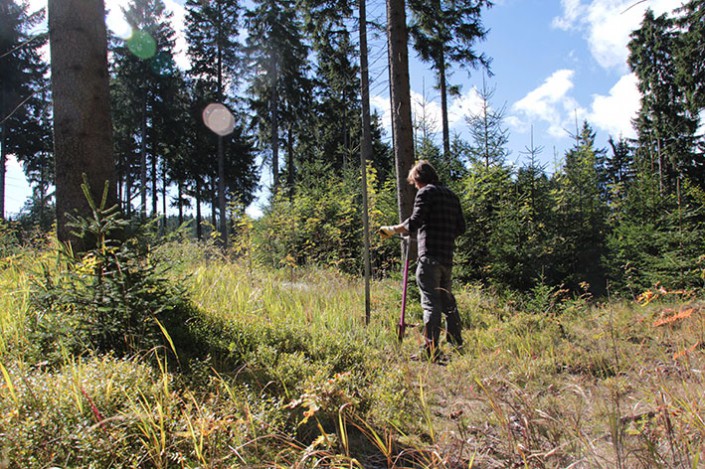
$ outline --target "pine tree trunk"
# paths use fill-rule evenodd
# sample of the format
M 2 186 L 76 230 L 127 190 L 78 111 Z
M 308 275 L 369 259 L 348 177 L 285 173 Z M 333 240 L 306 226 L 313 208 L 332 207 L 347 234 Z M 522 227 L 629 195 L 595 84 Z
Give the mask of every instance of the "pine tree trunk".
M 179 226 L 183 225 L 184 220 L 183 205 L 184 207 L 183 200 L 183 185 L 181 181 L 179 181 L 178 184 L 178 214 Z
M 165 234 L 167 231 L 167 187 L 168 183 L 167 178 L 166 171 L 165 168 L 162 172 L 162 190 L 161 188 L 162 201 L 163 219 L 159 226 L 162 228 L 161 234 Z
M 196 192 L 195 190 L 196 195 L 195 200 L 196 198 L 196 226 L 197 238 L 200 242 L 203 238 L 202 227 L 201 198 L 201 183 L 197 179 L 196 186 Z
M 218 182 L 217 186 L 218 194 L 217 200 L 220 219 L 220 223 L 219 227 L 220 231 L 221 241 L 223 249 L 227 249 L 229 243 L 228 220 L 226 202 L 225 157 L 223 136 L 219 134 L 217 137 L 217 148 Z M 223 48 L 221 35 L 222 29 L 218 26 L 217 53 L 217 100 L 219 104 L 224 104 L 223 79 Z M 222 6 L 219 2 L 217 6 L 219 13 L 219 18 L 222 14 Z
M 124 211 L 127 218 L 132 217 L 133 210 L 132 209 L 132 196 L 133 182 L 132 173 L 128 168 L 126 172 L 126 178 L 124 192 Z
M 211 218 L 211 224 L 214 230 L 218 230 L 218 223 L 217 225 L 218 218 L 218 214 L 217 210 L 218 204 L 218 197 L 214 190 L 209 193 L 211 200 L 210 198 Z M 211 187 L 212 187 L 216 184 L 212 184 Z
M 215 219 L 214 222 L 214 226 L 219 226 L 219 230 L 223 249 L 227 249 L 229 243 L 228 236 L 228 219 L 226 203 L 225 190 L 226 186 L 225 181 L 225 166 L 224 145 L 223 136 L 219 135 L 217 137 L 218 165 L 218 178 L 217 188 L 218 192 L 217 201 L 218 210 L 220 218 L 220 225 L 215 225 Z
M 293 125 L 290 123 L 288 127 L 287 150 L 287 189 L 289 193 L 289 197 L 292 202 L 294 197 L 295 191 L 295 175 L 294 152 L 294 134 Z
M 404 220 L 411 214 L 415 194 L 415 190 L 406 180 L 408 173 L 414 162 L 413 133 L 411 110 L 408 51 L 408 32 L 406 23 L 405 6 L 405 0 L 387 0 L 387 17 L 388 23 L 387 30 L 389 53 L 390 87 L 392 118 L 393 145 L 395 158 L 398 194 L 398 204 L 400 220 Z
M 6 152 L 6 126 L 0 123 L 0 194 L 0 220 L 5 220 L 5 209 L 6 165 L 7 161 Z M 0 109 L 3 109 L 1 102 L 0 104 Z
M 279 182 L 279 141 L 278 100 L 278 90 L 277 92 L 278 77 L 276 62 L 273 66 L 272 75 L 270 102 L 271 134 L 272 162 L 273 192 L 276 193 L 278 188 Z
M 140 215 L 143 220 L 147 218 L 147 202 L 146 198 L 147 178 L 146 140 L 147 136 L 147 92 L 145 87 L 143 98 L 143 103 L 141 126 L 140 158 Z
M 439 70 L 439 81 L 441 100 L 442 128 L 443 152 L 444 158 L 448 159 L 450 156 L 450 141 L 449 130 L 448 107 L 448 101 L 447 80 L 445 66 L 445 56 L 443 50 L 440 51 Z
M 159 192 L 158 188 L 157 161 L 156 150 L 156 146 L 153 141 L 152 154 L 150 164 L 151 162 L 151 176 L 152 198 L 152 210 L 151 217 L 158 217 L 158 198 Z
M 108 206 L 117 205 L 116 174 L 113 151 L 107 56 L 107 41 L 104 4 L 102 0 L 48 0 L 48 19 L 51 50 L 51 69 L 54 106 L 54 132 L 56 171 L 56 202 L 58 239 L 62 241 L 71 241 L 75 250 L 81 251 L 87 248 L 81 241 L 72 236 L 66 224 L 66 214 L 77 210 L 80 215 L 90 216 L 90 208 L 82 190 L 83 174 L 86 174 L 93 198 L 99 203 L 107 180 L 109 189 L 107 202 Z
M 365 323 L 369 325 L 371 317 L 371 306 L 370 283 L 371 269 L 370 256 L 369 221 L 368 213 L 369 209 L 366 172 L 367 162 L 372 159 L 371 119 L 369 89 L 369 76 L 366 7 L 366 0 L 359 0 L 360 35 L 360 58 L 362 121 L 362 132 L 360 148 L 363 204 L 362 218 L 363 222 L 363 252 L 365 295 Z

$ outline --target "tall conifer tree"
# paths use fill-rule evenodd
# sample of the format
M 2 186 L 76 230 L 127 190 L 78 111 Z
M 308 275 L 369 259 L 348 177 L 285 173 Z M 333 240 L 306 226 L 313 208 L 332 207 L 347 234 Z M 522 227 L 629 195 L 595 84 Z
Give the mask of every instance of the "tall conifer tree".
M 679 47 L 676 53 L 676 61 L 679 85 L 684 89 L 693 114 L 705 108 L 705 0 L 690 0 L 675 11 L 679 14 L 675 22 L 681 29 L 681 35 Z
M 0 0 L 0 219 L 4 219 L 5 213 L 6 163 L 8 155 L 13 154 L 19 161 L 31 161 L 51 154 L 48 144 L 49 131 L 47 122 L 48 82 L 45 76 L 48 65 L 42 61 L 39 50 L 46 42 L 46 36 L 33 35 L 31 31 L 44 19 L 44 10 L 30 14 L 26 3 L 19 3 L 14 0 Z
M 406 20 L 406 0 L 386 0 L 387 14 L 387 31 L 390 85 L 390 94 L 392 121 L 392 135 L 393 147 L 396 170 L 399 217 L 400 221 L 409 217 L 412 212 L 415 193 L 414 187 L 407 183 L 406 178 L 414 162 L 414 141 L 411 108 L 408 43 L 409 32 Z
M 448 96 L 458 92 L 458 88 L 449 85 L 450 70 L 453 63 L 463 68 L 475 68 L 482 66 L 489 69 L 489 58 L 475 50 L 476 43 L 485 38 L 487 32 L 484 28 L 481 19 L 482 9 L 492 7 L 492 2 L 485 0 L 432 0 L 408 0 L 409 7 L 412 12 L 412 25 L 410 30 L 414 43 L 414 47 L 423 61 L 430 63 L 437 76 L 437 85 L 440 92 L 443 140 L 443 150 L 446 155 L 450 152 L 450 136 L 448 118 Z
M 605 252 L 605 234 L 607 215 L 607 208 L 601 186 L 600 172 L 602 157 L 606 150 L 595 148 L 595 134 L 588 123 L 585 121 L 575 136 L 576 144 L 566 153 L 564 166 L 553 175 L 556 186 L 554 196 L 555 209 L 554 243 L 556 247 L 554 263 L 562 268 L 558 272 L 570 287 L 578 288 L 581 282 L 587 282 L 594 293 L 603 293 L 605 288 L 602 258 Z
M 113 99 L 116 149 L 118 164 L 125 182 L 126 212 L 130 212 L 133 183 L 139 180 L 140 212 L 143 217 L 147 214 L 147 190 L 151 188 L 153 216 L 157 213 L 158 180 L 164 171 L 163 155 L 179 144 L 164 137 L 170 133 L 165 119 L 180 111 L 174 106 L 179 85 L 179 75 L 173 57 L 174 53 L 175 33 L 170 23 L 172 15 L 166 11 L 162 0 L 134 0 L 122 11 L 133 30 L 131 38 L 124 42 L 119 41 L 114 49 L 114 68 Z
M 210 162 L 203 160 L 202 173 L 197 179 L 198 201 L 207 191 L 211 194 L 212 208 L 219 207 L 220 217 L 220 230 L 223 242 L 227 245 L 228 228 L 227 207 L 228 198 L 237 195 L 240 199 L 249 201 L 256 186 L 253 182 L 255 172 L 253 156 L 249 150 L 241 154 L 235 152 L 252 146 L 242 129 L 242 118 L 238 110 L 239 104 L 233 98 L 232 93 L 241 84 L 238 79 L 242 77 L 245 65 L 242 45 L 239 41 L 240 28 L 243 11 L 238 1 L 226 0 L 216 0 L 205 2 L 198 0 L 188 0 L 186 4 L 187 12 L 187 38 L 189 45 L 188 52 L 192 65 L 189 73 L 196 87 L 194 94 L 197 104 L 194 114 L 196 118 L 207 104 L 214 102 L 225 104 L 234 115 L 237 130 L 226 136 L 217 136 L 199 124 L 195 128 L 199 134 L 195 140 L 194 152 L 203 156 L 213 155 L 209 158 Z M 196 207 L 200 219 L 200 203 Z
M 673 20 L 665 15 L 656 17 L 651 10 L 647 10 L 640 28 L 631 34 L 629 64 L 638 79 L 638 86 L 641 93 L 641 104 L 636 123 L 639 143 L 638 154 L 649 160 L 657 173 L 663 193 L 678 193 L 683 175 L 688 174 L 701 179 L 700 162 L 695 159 L 693 153 L 698 118 L 690 113 L 685 95 L 676 83 L 676 67 L 674 54 L 677 47 L 677 33 L 674 29 Z M 705 180 L 698 180 L 698 184 L 703 187 Z
M 352 33 L 356 26 L 352 24 L 353 4 L 350 0 L 307 0 L 305 4 L 306 8 L 306 29 L 312 40 L 313 49 L 316 54 L 316 78 L 318 105 L 318 116 L 316 127 L 318 154 L 325 157 L 330 164 L 339 171 L 352 155 L 359 142 L 360 130 L 360 121 L 356 118 L 361 113 L 360 90 L 360 72 L 357 64 L 359 55 Z
M 280 148 L 284 131 L 288 132 L 290 140 L 287 146 L 291 154 L 293 147 L 293 130 L 302 111 L 302 104 L 309 100 L 311 89 L 307 73 L 309 69 L 308 58 L 309 48 L 304 39 L 301 18 L 293 1 L 269 0 L 256 0 L 253 7 L 247 14 L 246 23 L 248 31 L 247 46 L 247 69 L 251 77 L 249 89 L 250 105 L 254 113 L 255 124 L 259 132 L 260 147 L 269 149 L 271 157 L 272 187 L 275 193 L 280 182 Z M 293 164 L 293 155 L 289 154 L 290 160 Z
M 497 109 L 492 107 L 491 100 L 495 91 L 488 88 L 483 81 L 483 87 L 479 93 L 481 100 L 481 107 L 479 112 L 465 117 L 472 138 L 471 151 L 471 157 L 484 163 L 486 167 L 493 165 L 503 165 L 509 153 L 507 146 L 509 141 L 509 135 L 507 129 L 503 127 L 504 113 L 504 107 Z

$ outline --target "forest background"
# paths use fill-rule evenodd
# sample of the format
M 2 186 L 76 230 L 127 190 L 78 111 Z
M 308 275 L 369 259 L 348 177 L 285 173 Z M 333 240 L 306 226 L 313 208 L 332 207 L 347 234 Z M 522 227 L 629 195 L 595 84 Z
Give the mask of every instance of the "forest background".
M 186 2 L 186 34 L 190 68 L 185 72 L 174 63 L 175 32 L 162 2 L 132 2 L 124 14 L 136 33 L 126 40 L 114 36 L 109 43 L 115 156 L 119 173 L 118 196 L 127 216 L 155 217 L 168 212 L 181 225 L 186 207 L 195 209 L 193 229 L 200 240 L 209 235 L 207 226 L 221 226 L 218 203 L 218 138 L 204 126 L 199 116 L 205 102 L 225 102 L 235 114 L 235 130 L 223 140 L 228 230 L 242 240 L 244 227 L 254 232 L 244 237 L 264 263 L 275 265 L 285 262 L 338 265 L 348 272 L 360 271 L 362 230 L 359 154 L 361 106 L 355 12 L 351 4 L 254 2 L 247 8 L 237 5 L 201 7 L 198 2 Z M 527 290 L 541 283 L 589 289 L 594 293 L 636 293 L 659 282 L 671 288 L 699 286 L 702 281 L 703 136 L 699 134 L 702 105 L 702 69 L 692 54 L 701 54 L 702 2 L 692 2 L 659 17 L 648 10 L 640 28 L 632 33 L 628 63 L 638 80 L 642 104 L 634 121 L 635 139 L 610 138 L 607 148 L 597 147 L 591 122 L 575 122 L 574 145 L 564 153 L 557 167 L 549 170 L 541 158 L 542 146 L 530 143 L 519 166 L 510 161 L 503 107 L 494 105 L 489 87 L 480 90 L 481 110 L 466 117 L 469 139 L 450 134 L 443 122 L 443 142 L 438 142 L 438 123 L 427 121 L 422 109 L 414 118 L 414 158 L 427 158 L 437 165 L 445 182 L 460 194 L 471 229 L 460 241 L 457 278 L 505 289 Z M 44 59 L 39 53 L 45 39 L 30 34 L 43 17 L 8 1 L 5 31 L 15 33 L 4 59 L 15 61 L 3 82 L 15 85 L 4 107 L 2 157 L 12 154 L 22 164 L 35 193 L 18 220 L 48 228 L 52 217 L 53 157 L 51 141 L 51 102 Z M 453 66 L 486 72 L 491 61 L 479 49 L 485 33 L 480 12 L 491 5 L 479 1 L 463 20 L 476 28 L 462 43 L 437 44 L 433 12 L 409 2 L 410 46 L 419 51 L 429 47 L 458 51 Z M 371 227 L 395 220 L 394 160 L 378 116 L 374 117 L 373 152 L 368 163 Z M 269 174 L 271 195 L 256 223 L 243 212 L 253 200 L 264 170 Z M 374 274 L 385 272 L 397 256 L 393 249 L 373 239 L 371 248 Z M 442 70 L 430 57 L 427 62 L 434 74 Z M 445 79 L 449 95 L 454 91 L 451 80 Z

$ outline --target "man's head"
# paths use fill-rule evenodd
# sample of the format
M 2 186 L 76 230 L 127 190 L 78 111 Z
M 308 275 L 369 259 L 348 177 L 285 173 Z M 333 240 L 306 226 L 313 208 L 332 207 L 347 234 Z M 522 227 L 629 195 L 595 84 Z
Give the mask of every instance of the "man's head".
M 434 184 L 439 182 L 439 178 L 437 173 L 433 166 L 426 160 L 420 160 L 410 169 L 407 180 L 410 184 L 422 187 L 428 184 Z

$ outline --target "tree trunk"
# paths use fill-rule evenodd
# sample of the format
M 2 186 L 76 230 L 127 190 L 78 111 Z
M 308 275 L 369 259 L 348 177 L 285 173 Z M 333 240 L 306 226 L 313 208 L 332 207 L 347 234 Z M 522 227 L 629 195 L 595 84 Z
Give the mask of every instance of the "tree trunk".
M 289 199 L 293 202 L 295 191 L 295 179 L 294 144 L 294 135 L 293 124 L 289 123 L 288 129 L 287 148 L 287 189 L 289 193 Z
M 442 135 L 443 143 L 443 155 L 447 161 L 450 157 L 450 139 L 448 113 L 448 96 L 447 83 L 445 59 L 445 54 L 441 49 L 439 60 L 439 84 L 441 100 Z
M 153 142 L 152 145 L 151 168 L 151 176 L 152 198 L 152 210 L 151 217 L 158 217 L 158 197 L 159 193 L 158 186 L 157 161 L 157 157 L 156 153 L 157 151 L 155 142 Z
M 131 218 L 133 213 L 132 204 L 132 198 L 133 182 L 132 173 L 128 168 L 126 172 L 126 178 L 124 192 L 124 203 L 125 205 L 123 209 L 127 218 Z
M 81 188 L 85 173 L 94 200 L 100 201 L 107 180 L 108 190 L 107 206 L 117 205 L 116 174 L 113 150 L 107 55 L 107 39 L 105 21 L 105 10 L 103 0 L 48 0 L 48 20 L 51 49 L 51 67 L 54 108 L 54 145 L 56 165 L 56 192 L 57 234 L 60 241 L 71 242 L 75 250 L 81 252 L 89 247 L 71 235 L 67 222 L 66 214 L 76 211 L 82 216 L 90 216 L 91 210 Z
M 196 228 L 197 238 L 200 242 L 203 239 L 202 226 L 201 197 L 201 183 L 197 179 L 196 186 L 196 192 L 195 190 L 196 195 L 195 199 L 196 205 Z
M 360 36 L 360 57 L 361 89 L 362 119 L 362 139 L 360 147 L 363 205 L 362 217 L 363 221 L 363 251 L 365 294 L 365 323 L 369 326 L 371 315 L 370 277 L 371 273 L 368 204 L 367 179 L 366 173 L 367 161 L 371 160 L 372 154 L 371 119 L 369 88 L 369 76 L 366 9 L 366 0 L 359 0 Z
M 405 0 L 387 0 L 387 18 L 388 22 L 387 31 L 389 52 L 390 88 L 392 119 L 393 144 L 396 167 L 398 194 L 398 204 L 400 220 L 404 220 L 411 214 L 415 193 L 414 187 L 409 184 L 406 180 L 408 173 L 414 162 L 413 133 L 411 108 L 408 50 L 408 32 L 406 23 L 405 6 Z
M 347 121 L 348 121 L 348 117 L 347 113 L 348 107 L 347 105 L 343 106 L 342 113 L 342 130 L 343 147 L 345 150 L 343 154 L 343 167 L 347 166 L 347 159 L 351 149 L 350 138 Z M 352 102 L 352 99 L 349 100 L 344 91 L 341 94 L 343 103 L 347 103 Z
M 223 249 L 227 249 L 229 243 L 228 220 L 226 204 L 226 199 L 225 160 L 223 136 L 219 134 L 217 137 L 217 146 L 218 182 L 217 186 L 218 190 L 218 207 L 220 218 L 220 231 L 221 241 Z M 223 81 L 223 50 L 221 34 L 223 29 L 219 26 L 218 28 L 217 51 L 217 99 L 219 104 L 224 104 Z M 218 2 L 217 6 L 219 13 L 219 17 L 221 17 L 221 9 L 222 5 Z
M 179 181 L 177 185 L 178 189 L 178 204 L 177 202 L 178 209 L 178 216 L 179 226 L 183 225 L 184 220 L 183 205 L 183 185 L 181 181 Z
M 147 202 L 146 198 L 147 180 L 147 163 L 146 150 L 147 128 L 147 90 L 145 85 L 143 97 L 143 103 L 141 126 L 140 157 L 140 215 L 142 220 L 145 220 L 147 216 Z
M 5 206 L 6 168 L 7 159 L 6 152 L 6 126 L 0 123 L 0 220 L 5 220 Z M 4 109 L 1 102 L 0 103 L 0 109 Z
M 441 101 L 442 138 L 443 150 L 443 155 L 446 160 L 450 155 L 450 141 L 448 115 L 448 100 L 447 79 L 446 72 L 445 45 L 439 45 L 436 50 L 437 56 L 434 60 L 438 70 L 438 83 Z M 434 0 L 434 7 L 439 13 L 442 12 L 443 6 L 441 0 Z
M 161 194 L 162 198 L 162 202 L 163 218 L 160 224 L 161 234 L 165 234 L 167 231 L 167 211 L 168 207 L 167 194 L 167 188 L 168 182 L 166 173 L 166 169 L 164 166 L 161 175 L 162 183 Z
M 218 231 L 218 206 L 217 195 L 214 190 L 209 193 L 210 197 L 211 219 L 211 224 L 214 230 Z
M 278 69 L 276 63 L 272 58 L 273 63 L 272 78 L 270 101 L 271 135 L 272 159 L 272 163 L 273 193 L 277 192 L 279 181 L 279 141 L 278 100 L 278 92 L 277 88 L 278 80 Z
M 223 249 L 227 249 L 229 241 L 228 238 L 228 218 L 226 204 L 225 189 L 226 185 L 225 180 L 225 168 L 224 145 L 223 136 L 219 135 L 217 137 L 218 165 L 218 180 L 217 187 L 218 191 L 217 204 L 220 217 L 220 231 L 221 241 Z M 215 219 L 214 222 L 214 227 L 219 225 L 215 225 Z

